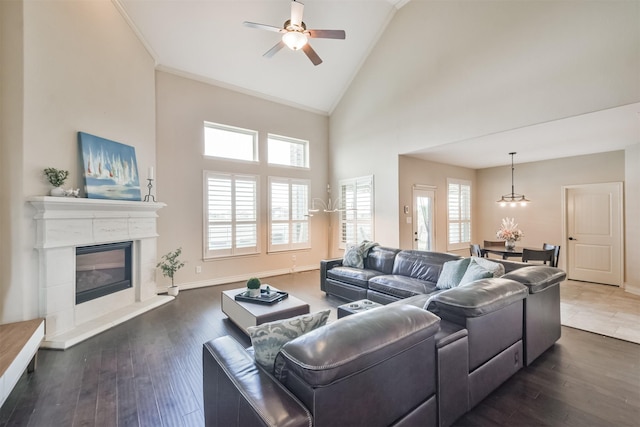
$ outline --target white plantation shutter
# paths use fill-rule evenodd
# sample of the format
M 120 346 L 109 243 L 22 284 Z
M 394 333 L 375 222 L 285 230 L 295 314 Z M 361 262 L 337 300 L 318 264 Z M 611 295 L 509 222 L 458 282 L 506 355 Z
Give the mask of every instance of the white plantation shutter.
M 309 201 L 309 180 L 269 177 L 270 184 L 269 197 L 270 202 L 269 219 L 269 252 L 275 251 L 297 249 L 310 247 L 309 228 L 307 212 Z
M 471 182 L 462 180 L 447 179 L 448 199 L 448 245 L 447 250 L 465 249 L 470 244 L 471 238 Z
M 366 240 L 373 241 L 374 206 L 373 199 L 373 176 L 367 176 L 358 178 L 340 181 L 340 194 L 341 206 L 345 209 L 340 215 L 341 238 L 340 247 L 344 248 L 347 243 L 356 243 Z
M 257 198 L 258 192 L 257 177 L 253 176 L 205 172 L 206 213 L 205 258 L 246 254 L 258 253 L 258 224 L 257 217 L 258 211 Z

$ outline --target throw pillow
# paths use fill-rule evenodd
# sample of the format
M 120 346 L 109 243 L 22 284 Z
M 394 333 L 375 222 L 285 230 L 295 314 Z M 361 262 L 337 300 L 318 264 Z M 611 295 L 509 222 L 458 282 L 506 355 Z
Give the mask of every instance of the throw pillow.
M 486 278 L 492 278 L 494 273 L 490 271 L 478 264 L 471 261 L 464 275 L 460 281 L 459 286 L 465 285 L 474 281 Z
M 443 264 L 442 270 L 438 279 L 436 286 L 437 289 L 449 289 L 458 286 L 466 271 L 470 263 L 471 258 L 465 258 L 458 260 L 448 261 Z
M 492 272 L 494 277 L 500 277 L 505 274 L 505 269 L 504 265 L 498 262 L 492 261 L 485 258 L 476 257 L 472 257 L 472 263 L 475 263 Z
M 354 244 L 347 247 L 344 257 L 343 262 L 343 266 L 350 267 L 360 268 L 364 268 L 364 264 L 362 252 L 359 246 Z
M 325 325 L 330 314 L 330 310 L 326 310 L 310 314 L 306 314 L 286 319 L 270 322 L 255 326 L 248 327 L 247 330 L 250 336 L 254 352 L 256 362 L 265 368 L 268 372 L 273 373 L 275 359 L 282 346 L 288 342 L 301 335 L 312 330 Z

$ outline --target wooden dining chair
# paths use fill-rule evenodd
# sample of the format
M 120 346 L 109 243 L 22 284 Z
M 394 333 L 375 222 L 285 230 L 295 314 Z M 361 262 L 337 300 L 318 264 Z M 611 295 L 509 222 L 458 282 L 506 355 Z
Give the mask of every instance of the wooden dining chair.
M 485 257 L 488 255 L 487 254 L 483 252 L 481 246 L 478 244 L 470 244 L 470 254 L 471 256 L 480 257 Z
M 557 245 L 553 245 L 545 243 L 543 245 L 543 250 L 550 250 L 550 249 L 554 251 L 554 255 L 553 260 L 551 263 L 552 268 L 553 267 L 557 267 L 558 265 L 558 260 L 561 246 Z
M 492 246 L 504 246 L 504 241 L 496 241 L 484 240 L 483 247 Z
M 523 262 L 536 261 L 542 261 L 545 265 L 549 261 L 550 266 L 553 262 L 554 254 L 554 249 L 543 250 L 539 250 L 533 249 L 523 248 L 522 259 Z

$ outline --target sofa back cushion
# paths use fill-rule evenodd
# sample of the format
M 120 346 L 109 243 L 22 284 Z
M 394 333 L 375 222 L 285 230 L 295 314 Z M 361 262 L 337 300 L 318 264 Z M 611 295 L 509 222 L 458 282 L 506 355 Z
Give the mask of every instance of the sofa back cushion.
M 462 258 L 452 254 L 433 252 L 408 250 L 401 251 L 396 255 L 392 274 L 398 275 L 402 275 L 422 280 L 435 284 L 438 280 L 444 263 L 451 260 L 458 260 Z
M 380 271 L 384 274 L 391 274 L 393 268 L 396 255 L 400 251 L 399 249 L 379 246 L 375 246 L 369 250 L 367 255 L 364 259 L 364 268 L 367 269 Z

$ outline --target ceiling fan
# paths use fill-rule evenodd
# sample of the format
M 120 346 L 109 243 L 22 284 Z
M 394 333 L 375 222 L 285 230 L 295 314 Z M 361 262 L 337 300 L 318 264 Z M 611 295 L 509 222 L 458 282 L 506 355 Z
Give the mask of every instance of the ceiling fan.
M 269 58 L 286 46 L 295 51 L 301 49 L 316 67 L 323 61 L 307 41 L 311 38 L 346 39 L 346 34 L 344 30 L 308 30 L 302 19 L 304 4 L 297 1 L 293 0 L 291 4 L 291 18 L 285 22 L 282 28 L 268 25 L 244 21 L 245 26 L 277 32 L 282 34 L 282 39 L 262 56 Z

